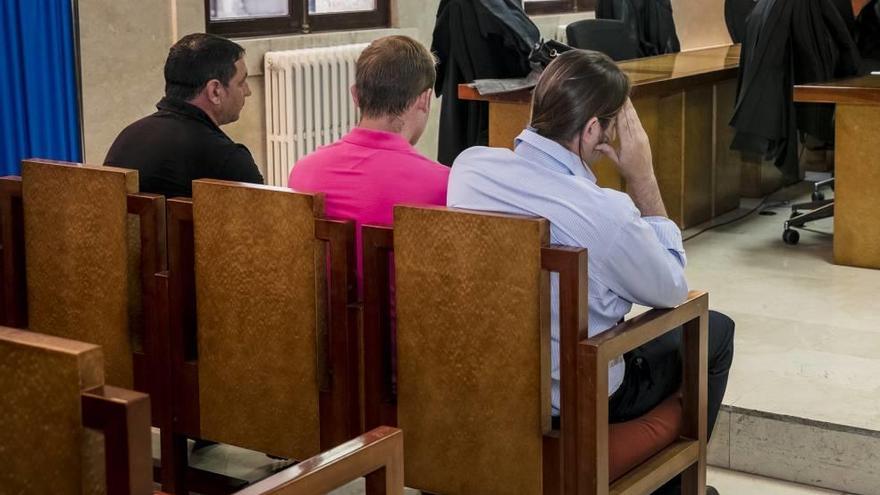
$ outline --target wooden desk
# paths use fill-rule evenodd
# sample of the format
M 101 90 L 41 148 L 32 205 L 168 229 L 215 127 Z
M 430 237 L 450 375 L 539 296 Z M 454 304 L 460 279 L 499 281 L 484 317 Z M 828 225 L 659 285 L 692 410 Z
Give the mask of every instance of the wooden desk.
M 876 132 L 880 127 L 880 76 L 865 76 L 857 78 L 816 84 L 794 86 L 794 100 L 800 102 L 827 103 L 836 104 L 835 121 L 835 170 L 834 263 L 859 267 L 880 268 L 880 222 L 877 217 L 880 210 L 880 157 L 877 150 Z
M 739 153 L 728 151 L 733 134 L 728 125 L 733 110 L 740 49 L 735 45 L 632 60 L 620 63 L 620 67 L 628 74 L 633 83 L 632 98 L 652 145 L 655 168 L 662 196 L 670 217 L 682 227 L 694 226 L 739 206 L 741 163 Z M 512 147 L 514 138 L 525 128 L 529 120 L 531 92 L 525 91 L 486 96 L 480 95 L 471 85 L 459 85 L 459 99 L 489 101 L 489 146 Z M 625 190 L 625 184 L 609 160 L 603 159 L 593 167 L 601 186 Z

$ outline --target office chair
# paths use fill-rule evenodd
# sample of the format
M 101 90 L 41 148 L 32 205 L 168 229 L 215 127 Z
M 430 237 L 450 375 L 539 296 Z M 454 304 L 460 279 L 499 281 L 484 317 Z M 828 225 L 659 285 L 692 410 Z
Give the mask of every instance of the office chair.
M 804 228 L 806 223 L 834 216 L 834 199 L 826 199 L 822 189 L 827 187 L 833 190 L 835 180 L 832 172 L 832 177 L 814 183 L 810 202 L 791 205 L 792 211 L 790 218 L 784 223 L 783 240 L 786 244 L 795 245 L 799 242 L 799 233 L 795 228 Z M 840 13 L 845 23 L 852 29 L 856 14 L 868 3 L 861 0 L 830 0 Z M 728 0 L 728 2 L 734 1 L 741 2 L 753 2 L 753 0 Z
M 639 45 L 635 33 L 631 32 L 623 21 L 608 19 L 587 19 L 570 23 L 566 28 L 567 43 L 571 46 L 577 48 L 599 51 L 607 55 L 616 61 L 623 61 L 639 57 Z
M 792 210 L 791 217 L 784 223 L 783 240 L 786 244 L 795 245 L 799 242 L 799 232 L 794 228 L 804 228 L 807 222 L 815 221 L 833 216 L 834 212 L 834 203 L 833 199 L 826 199 L 822 189 L 827 186 L 833 190 L 834 182 L 834 177 L 818 181 L 813 184 L 813 191 L 811 195 L 812 202 L 791 205 Z

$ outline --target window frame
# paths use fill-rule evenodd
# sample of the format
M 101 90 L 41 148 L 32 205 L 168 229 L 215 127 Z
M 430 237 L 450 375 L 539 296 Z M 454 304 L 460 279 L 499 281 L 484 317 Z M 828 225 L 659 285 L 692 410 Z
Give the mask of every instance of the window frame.
M 551 0 L 553 1 L 532 2 L 524 1 L 523 3 L 525 12 L 532 15 L 553 14 L 563 14 L 587 11 L 595 11 L 597 0 Z
M 239 37 L 308 34 L 306 33 L 359 29 L 386 28 L 390 26 L 390 0 L 375 0 L 376 6 L 375 10 L 320 14 L 308 14 L 308 0 L 288 0 L 288 15 L 250 19 L 212 20 L 210 12 L 210 0 L 204 0 L 206 32 L 228 37 Z

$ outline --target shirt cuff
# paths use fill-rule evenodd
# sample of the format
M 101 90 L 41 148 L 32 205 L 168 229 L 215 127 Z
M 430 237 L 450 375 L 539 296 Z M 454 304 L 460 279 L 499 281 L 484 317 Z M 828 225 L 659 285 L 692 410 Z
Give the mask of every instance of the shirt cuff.
M 667 249 L 677 254 L 683 266 L 685 265 L 686 261 L 685 253 L 683 245 L 681 231 L 675 223 L 665 217 L 654 216 L 650 217 L 643 217 L 643 220 L 651 226 L 655 233 L 660 243 Z

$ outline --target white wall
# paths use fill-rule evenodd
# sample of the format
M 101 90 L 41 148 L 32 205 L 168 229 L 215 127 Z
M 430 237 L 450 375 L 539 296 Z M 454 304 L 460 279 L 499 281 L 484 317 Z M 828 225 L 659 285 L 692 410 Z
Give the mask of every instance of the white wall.
M 724 18 L 724 0 L 671 0 L 677 33 L 683 50 L 688 50 L 730 44 L 731 41 Z
M 87 163 L 102 163 L 111 143 L 121 129 L 138 118 L 153 112 L 164 91 L 162 69 L 169 45 L 184 35 L 204 30 L 204 0 L 79 0 L 80 37 L 83 104 L 84 158 Z M 223 128 L 232 138 L 248 146 L 260 167 L 265 164 L 265 102 L 262 70 L 263 54 L 269 50 L 332 45 L 369 41 L 393 32 L 411 35 L 429 47 L 439 0 L 392 0 L 392 29 L 352 31 L 236 40 L 246 48 L 252 94 L 248 100 L 239 121 Z M 723 0 L 673 0 L 677 26 L 684 50 L 729 43 L 723 19 Z M 534 18 L 545 38 L 553 37 L 559 25 L 594 16 L 591 11 L 577 14 L 538 16 Z M 435 100 L 431 119 L 418 148 L 432 159 L 437 155 L 439 101 Z

